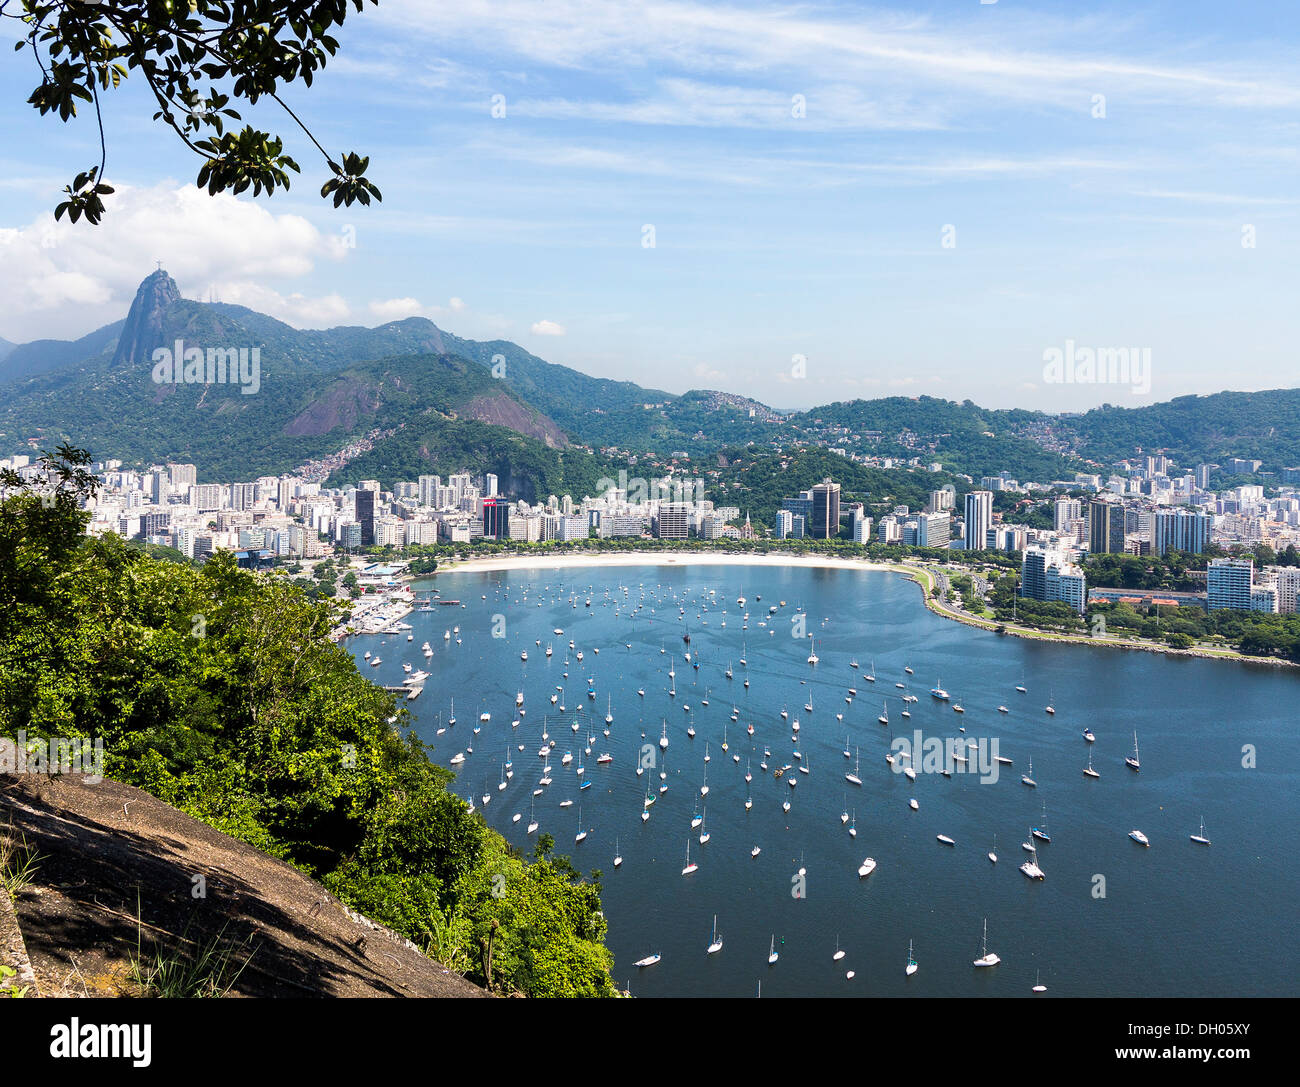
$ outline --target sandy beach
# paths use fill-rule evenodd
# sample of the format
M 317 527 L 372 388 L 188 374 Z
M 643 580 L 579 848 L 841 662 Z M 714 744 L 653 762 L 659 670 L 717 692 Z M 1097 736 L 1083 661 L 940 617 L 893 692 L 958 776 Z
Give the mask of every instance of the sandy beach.
M 586 553 L 546 556 L 497 556 L 469 559 L 440 566 L 434 578 L 457 572 L 483 572 L 540 569 L 558 569 L 588 567 L 734 565 L 790 567 L 804 567 L 914 573 L 918 568 L 872 562 L 862 559 L 814 555 L 796 555 L 781 553 L 759 554 L 741 554 L 721 552 L 678 553 L 662 551 L 608 553 Z

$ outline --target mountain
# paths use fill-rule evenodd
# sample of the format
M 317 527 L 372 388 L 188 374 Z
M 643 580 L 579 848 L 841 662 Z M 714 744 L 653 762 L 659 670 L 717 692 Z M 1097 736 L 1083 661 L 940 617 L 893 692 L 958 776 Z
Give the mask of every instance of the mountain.
M 301 330 L 242 306 L 186 300 L 161 269 L 142 281 L 125 319 L 74 341 L 36 341 L 0 354 L 0 449 L 68 440 L 137 465 L 175 458 L 194 461 L 205 478 L 243 478 L 288 470 L 364 439 L 368 477 L 418 468 L 442 472 L 456 457 L 455 441 L 468 441 L 483 465 L 526 453 L 530 491 L 602 472 L 607 456 L 651 454 L 651 464 L 685 452 L 695 466 L 750 446 L 780 451 L 817 445 L 855 455 L 915 460 L 974 478 L 1006 472 L 1020 480 L 1069 478 L 1078 470 L 1103 471 L 1120 459 L 1162 450 L 1182 468 L 1235 455 L 1260 458 L 1269 470 L 1300 464 L 1300 389 L 1187 397 L 1137 408 L 1105 407 L 1070 417 L 1023 410 L 993 410 L 931 397 L 842 401 L 801 412 L 780 412 L 741 394 L 695 389 L 679 396 L 631 382 L 603 379 L 539 358 L 512 342 L 465 340 L 417 316 L 379 326 Z M 249 382 L 154 382 L 153 352 L 180 342 L 182 352 L 245 351 L 259 361 L 255 393 Z M 497 436 L 464 427 L 470 423 L 502 430 Z M 596 461 L 583 462 L 576 444 L 596 453 Z M 457 466 L 484 471 L 478 461 Z
M 43 339 L 20 345 L 9 345 L 9 350 L 0 350 L 0 385 L 21 380 L 87 362 L 114 345 L 123 322 L 119 321 L 94 331 L 74 341 Z
M 0 336 L 0 361 L 7 357 L 18 345 L 4 339 Z
M 167 312 L 174 303 L 181 301 L 181 296 L 176 284 L 167 273 L 160 269 L 147 277 L 140 285 L 121 330 L 113 357 L 114 365 L 149 362 L 154 350 L 164 344 L 164 328 L 167 318 Z

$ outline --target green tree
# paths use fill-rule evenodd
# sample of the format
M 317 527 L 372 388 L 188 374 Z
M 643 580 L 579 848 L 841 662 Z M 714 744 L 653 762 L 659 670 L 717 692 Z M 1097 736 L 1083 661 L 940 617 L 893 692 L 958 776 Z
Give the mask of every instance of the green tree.
M 104 96 L 138 70 L 157 106 L 153 119 L 169 127 L 184 145 L 203 159 L 195 182 L 211 194 L 252 189 L 254 195 L 290 188 L 289 172 L 301 172 L 279 136 L 247 126 L 227 131 L 228 123 L 242 121 L 232 102 L 256 105 L 263 97 L 276 101 L 322 155 L 332 175 L 321 188 L 321 197 L 333 196 L 335 207 L 383 199 L 378 189 L 364 177 L 370 159 L 348 152 L 335 156 L 326 151 L 281 96 L 281 87 L 298 82 L 308 86 L 339 48 L 332 31 L 342 27 L 351 7 L 361 13 L 364 0 L 0 0 L 0 16 L 24 26 L 16 49 L 30 51 L 40 79 L 27 101 L 43 115 L 53 113 L 66 123 L 82 105 L 94 108 L 100 135 L 100 158 L 69 184 L 55 214 L 98 225 L 105 211 L 102 197 L 115 191 L 106 182 L 107 148 L 103 134 Z

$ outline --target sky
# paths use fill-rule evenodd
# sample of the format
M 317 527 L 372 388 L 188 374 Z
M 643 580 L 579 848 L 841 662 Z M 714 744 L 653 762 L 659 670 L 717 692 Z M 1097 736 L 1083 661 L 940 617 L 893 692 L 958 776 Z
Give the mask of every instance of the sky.
M 760 4 L 546 0 L 383 0 L 339 29 L 340 53 L 311 87 L 286 87 L 286 100 L 330 151 L 367 153 L 383 204 L 337 209 L 317 196 L 329 173 L 316 150 L 273 103 L 245 110 L 245 119 L 282 135 L 302 169 L 288 194 L 212 198 L 192 187 L 200 161 L 154 121 L 138 75 L 105 98 L 106 178 L 118 189 L 99 228 L 52 221 L 61 188 L 100 155 L 93 112 L 63 124 L 24 103 L 38 78 L 29 54 L 12 52 L 13 24 L 0 29 L 0 338 L 74 338 L 124 315 L 139 282 L 161 262 L 186 296 L 244 304 L 301 328 L 376 324 L 417 314 L 462 337 L 510 339 L 549 361 L 675 393 L 717 387 L 789 409 L 857 398 L 928 395 L 998 406 L 1075 412 L 1104 403 L 1133 407 L 1190 394 L 1295 386 L 1300 211 L 1300 10 L 1271 2 L 1070 3 Z M 1076 364 L 1089 350 L 1124 349 L 1143 367 L 1102 383 Z

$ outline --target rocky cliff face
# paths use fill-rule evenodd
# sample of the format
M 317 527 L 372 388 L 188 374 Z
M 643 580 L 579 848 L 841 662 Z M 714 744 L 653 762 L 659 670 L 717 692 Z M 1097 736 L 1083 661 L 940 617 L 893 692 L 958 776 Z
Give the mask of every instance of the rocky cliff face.
M 168 307 L 182 298 L 176 284 L 165 271 L 160 270 L 151 274 L 141 283 L 120 334 L 113 363 L 148 363 L 154 350 L 163 344 L 163 330 L 164 316 Z

